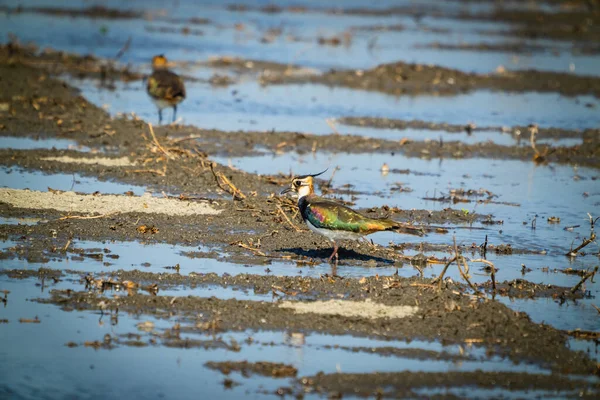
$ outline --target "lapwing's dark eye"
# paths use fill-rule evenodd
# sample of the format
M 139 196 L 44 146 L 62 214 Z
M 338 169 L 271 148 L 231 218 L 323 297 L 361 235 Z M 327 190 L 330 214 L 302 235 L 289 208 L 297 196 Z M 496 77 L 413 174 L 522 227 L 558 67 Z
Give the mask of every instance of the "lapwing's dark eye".
M 295 187 L 299 187 L 301 186 L 301 182 L 298 180 L 297 180 L 293 182 L 293 184 Z

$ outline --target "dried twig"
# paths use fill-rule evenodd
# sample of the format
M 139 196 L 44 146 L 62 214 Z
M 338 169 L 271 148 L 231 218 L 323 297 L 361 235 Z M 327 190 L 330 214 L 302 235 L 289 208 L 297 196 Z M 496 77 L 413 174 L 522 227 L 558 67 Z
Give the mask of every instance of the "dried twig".
M 486 256 L 488 241 L 488 235 L 486 234 L 484 243 L 480 245 L 481 250 L 482 248 L 483 254 L 484 259 Z
M 210 168 L 213 175 L 218 186 L 224 191 L 229 193 L 237 200 L 245 199 L 246 197 L 242 192 L 229 181 L 222 173 L 215 171 L 214 167 L 216 163 L 211 163 Z M 221 179 L 226 186 L 228 187 L 222 186 Z
M 184 137 L 176 139 L 172 139 L 171 142 L 173 144 L 178 144 L 185 141 L 201 139 L 203 137 L 199 136 L 186 136 L 188 137 Z
M 424 276 L 424 272 L 422 268 L 417 264 L 412 264 L 411 262 L 411 266 L 416 269 L 419 273 L 421 278 L 425 277 Z
M 132 38 L 130 35 L 129 37 L 122 48 L 119 50 L 115 57 L 115 59 L 119 59 L 121 57 L 127 52 L 130 47 L 132 39 Z
M 430 284 L 412 283 L 408 286 L 415 287 L 433 288 L 435 288 L 435 285 Z
M 165 167 L 162 171 L 155 169 L 145 169 L 131 170 L 128 172 L 137 173 L 149 173 L 154 174 L 158 176 L 166 176 L 166 164 Z
M 439 276 L 432 281 L 432 284 L 438 283 L 438 290 L 441 290 L 443 279 L 444 276 L 448 268 L 456 259 L 456 257 L 453 257 L 446 263 L 442 271 Z
M 326 184 L 325 185 L 326 188 L 331 188 L 331 185 L 334 177 L 336 173 L 339 168 L 337 165 L 333 170 L 330 178 Z
M 594 220 L 593 216 L 589 213 L 586 214 L 588 215 L 591 227 L 591 230 L 594 230 L 595 223 L 597 222 L 600 217 L 596 217 Z
M 41 322 L 37 316 L 33 319 L 20 318 L 19 321 L 21 323 L 39 323 Z
M 251 251 L 260 256 L 267 257 L 266 253 L 265 253 L 260 250 L 256 248 L 254 248 L 242 242 L 234 242 L 236 243 L 231 243 L 233 244 Z
M 336 127 L 335 120 L 336 119 L 325 119 L 326 123 L 327 123 L 334 133 L 339 135 L 339 132 Z
M 466 281 L 470 288 L 474 291 L 476 295 L 479 295 L 480 293 L 476 286 L 471 282 L 468 275 L 469 267 L 466 260 L 463 256 L 459 255 L 455 237 L 453 237 L 455 255 L 445 265 L 440 275 L 432 281 L 433 284 L 438 283 L 438 290 L 441 290 L 442 286 L 443 278 L 448 268 L 452 263 L 452 262 L 456 262 L 460 276 Z M 461 261 L 464 266 L 464 272 L 461 266 Z
M 600 332 L 592 331 L 587 331 L 579 329 L 574 329 L 576 330 L 570 330 L 566 332 L 569 335 L 575 337 L 579 339 L 593 340 L 597 340 L 600 339 Z
M 480 262 L 485 264 L 491 267 L 491 275 L 492 285 L 494 293 L 495 293 L 496 289 L 495 274 L 496 269 L 493 263 L 487 260 L 483 259 L 476 259 L 472 260 L 469 261 L 473 262 Z
M 119 211 L 116 211 L 101 215 L 91 216 L 73 216 L 69 215 L 60 217 L 58 220 L 75 219 L 80 219 L 84 220 L 91 219 L 97 219 L 107 217 L 118 214 L 121 212 Z
M 541 163 L 545 161 L 545 159 L 549 152 L 549 147 L 546 147 L 543 152 L 538 151 L 536 147 L 536 136 L 538 133 L 538 128 L 537 124 L 532 124 L 528 126 L 530 133 L 530 144 L 535 153 L 533 157 L 534 162 Z
M 154 143 L 161 152 L 169 159 L 173 159 L 174 157 L 165 149 L 164 149 L 158 141 L 156 137 L 151 123 L 148 123 L 150 133 L 151 133 L 153 140 Z
M 457 246 L 455 236 L 453 236 L 453 242 L 455 254 L 455 258 L 459 273 L 463 279 L 467 282 L 471 289 L 475 291 L 476 294 L 480 294 L 477 288 L 471 283 L 468 277 L 467 273 L 463 272 L 463 271 L 460 264 L 462 260 L 465 267 L 465 271 L 469 270 L 468 264 L 466 262 L 465 258 L 459 255 Z
M 480 293 L 476 286 L 472 284 L 467 274 L 463 272 L 460 266 L 460 262 L 458 261 L 457 260 L 457 264 L 459 272 L 463 278 L 468 284 L 470 288 L 474 291 L 476 295 L 479 295 Z M 468 270 L 468 265 L 466 260 L 464 257 L 460 257 L 460 258 L 463 263 L 465 267 L 465 270 Z
M 293 229 L 297 232 L 301 232 L 302 230 L 295 225 L 288 217 L 283 210 L 280 205 L 277 204 L 276 207 L 277 207 L 279 212 L 281 213 L 284 218 Z
M 492 298 L 496 293 L 496 284 L 495 275 L 496 269 L 493 263 L 487 260 L 483 259 L 474 259 L 476 260 L 471 260 L 471 262 L 480 262 L 484 263 L 489 266 L 490 266 L 490 270 L 492 286 L 493 291 L 492 294 Z
M 591 238 L 585 239 L 583 240 L 582 244 L 575 249 L 568 252 L 566 255 L 572 257 L 576 257 L 579 250 L 580 250 L 589 244 L 593 242 L 596 238 L 596 236 L 594 232 L 593 231 L 590 237 Z
M 592 278 L 592 282 L 593 282 L 593 278 L 599 268 L 597 265 L 593 270 L 587 273 L 582 277 L 581 281 L 574 286 L 570 291 L 571 294 L 575 293 L 588 279 Z

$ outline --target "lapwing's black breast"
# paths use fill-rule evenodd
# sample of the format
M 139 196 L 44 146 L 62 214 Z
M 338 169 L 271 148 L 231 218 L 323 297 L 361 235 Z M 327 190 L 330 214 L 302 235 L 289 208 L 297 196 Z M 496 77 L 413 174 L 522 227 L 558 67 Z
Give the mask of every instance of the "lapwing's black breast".
M 306 197 L 308 196 L 304 196 L 299 199 L 298 204 L 301 216 L 302 216 L 303 221 L 306 221 L 307 217 L 307 210 L 309 203 L 307 198 Z

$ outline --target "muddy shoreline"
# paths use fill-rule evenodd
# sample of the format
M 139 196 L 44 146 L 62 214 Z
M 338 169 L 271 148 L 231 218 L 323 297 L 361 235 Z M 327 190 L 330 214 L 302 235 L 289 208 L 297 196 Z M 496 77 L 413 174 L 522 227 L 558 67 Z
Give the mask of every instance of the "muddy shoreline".
M 573 395 L 591 399 L 597 389 L 594 384 L 588 384 L 583 381 L 575 382 L 561 379 L 560 377 L 543 375 L 527 374 L 527 380 L 521 380 L 525 374 L 477 371 L 470 373 L 459 372 L 453 373 L 413 373 L 409 372 L 399 373 L 364 374 L 325 374 L 308 377 L 303 377 L 299 379 L 304 392 L 326 393 L 335 396 L 349 395 L 370 396 L 374 395 L 388 398 L 437 398 L 428 394 L 422 396 L 416 388 L 466 388 L 473 384 L 483 388 L 496 389 L 500 387 L 509 388 L 513 391 L 546 390 L 568 390 L 573 391 Z M 447 394 L 440 394 L 440 398 L 448 398 Z
M 120 149 L 120 153 L 135 158 L 149 159 L 148 150 L 156 154 L 157 150 L 152 142 L 147 125 L 141 120 L 134 118 L 111 118 L 102 110 L 88 103 L 71 88 L 49 76 L 60 64 L 65 66 L 65 72 L 73 71 L 72 62 L 77 66 L 80 61 L 77 56 L 68 55 L 65 62 L 54 59 L 50 71 L 24 66 L 32 65 L 37 56 L 13 44 L 0 48 L 0 70 L 8 78 L 1 82 L 4 101 L 10 101 L 9 117 L 2 117 L 2 133 L 12 135 L 37 134 L 44 138 L 54 133 L 62 138 L 74 139 L 84 146 Z M 438 158 L 467 158 L 476 157 L 529 160 L 535 155 L 532 149 L 524 146 L 507 146 L 490 143 L 465 144 L 460 142 L 412 141 L 396 141 L 348 135 L 315 135 L 293 132 L 226 132 L 177 125 L 156 127 L 155 131 L 158 138 L 178 153 L 178 161 L 186 162 L 185 169 L 193 168 L 198 158 L 207 155 L 248 156 L 260 154 L 259 147 L 268 151 L 296 151 L 300 153 L 319 151 L 360 153 L 358 152 L 399 153 L 413 157 Z M 583 133 L 550 128 L 540 130 L 541 135 L 555 138 L 582 136 L 585 145 L 567 147 L 561 146 L 550 149 L 546 158 L 549 162 L 572 163 L 599 168 L 597 130 L 589 130 Z M 363 126 L 380 126 L 390 122 L 394 128 L 401 126 L 393 121 L 375 122 L 345 118 L 340 121 Z M 445 127 L 425 122 L 415 122 L 404 125 L 409 127 L 455 131 L 457 127 Z M 236 185 L 247 181 L 244 175 L 229 170 L 228 174 Z M 185 174 L 178 174 L 169 178 L 186 186 L 191 183 Z M 93 64 L 84 68 L 95 74 L 102 62 L 92 59 L 84 62 Z M 134 179 L 146 179 L 146 183 L 151 184 L 157 180 L 148 173 Z M 14 163 L 13 156 L 3 151 L 4 163 Z M 329 79 L 320 77 L 302 76 L 292 76 L 288 79 Z M 359 81 L 354 74 L 351 82 L 376 82 L 364 76 Z M 24 86 L 23 74 L 38 84 Z M 110 76 L 131 79 L 116 70 Z M 211 177 L 205 173 L 201 175 L 203 187 Z M 38 155 L 33 153 L 27 162 L 34 162 Z M 512 131 L 522 131 L 524 127 L 513 127 Z M 84 136 L 80 135 L 81 130 L 89 133 Z M 201 173 L 203 169 L 196 169 L 196 173 Z M 174 168 L 169 168 L 167 174 L 171 173 Z M 149 171 L 161 169 L 150 167 Z
M 154 315 L 160 318 L 168 316 L 175 308 L 183 321 L 195 325 L 184 324 L 181 329 L 190 332 L 204 327 L 196 322 L 199 312 L 203 315 L 203 321 L 207 322 L 218 316 L 220 329 L 225 331 L 266 330 L 316 331 L 336 335 L 345 334 L 402 340 L 413 338 L 429 340 L 443 339 L 445 343 L 461 343 L 474 338 L 495 354 L 510 358 L 516 362 L 540 362 L 544 367 L 560 373 L 586 374 L 597 374 L 597 366 L 583 355 L 571 351 L 565 345 L 565 335 L 546 325 L 533 324 L 526 315 L 514 312 L 499 303 L 473 300 L 461 295 L 452 295 L 447 291 L 440 294 L 408 285 L 391 297 L 395 306 L 419 304 L 416 316 L 403 317 L 400 325 L 396 319 L 380 318 L 374 319 L 337 315 L 301 314 L 282 308 L 280 303 L 271 303 L 232 299 L 226 300 L 190 296 L 173 301 L 172 297 L 135 294 L 114 299 L 87 292 L 52 290 L 50 299 L 38 301 L 58 305 L 64 310 L 116 310 Z M 450 301 L 457 305 L 453 312 L 447 312 L 445 304 Z M 545 350 L 546 346 L 552 346 L 554 353 L 549 355 Z M 488 319 L 497 327 L 490 329 L 490 324 L 482 322 Z

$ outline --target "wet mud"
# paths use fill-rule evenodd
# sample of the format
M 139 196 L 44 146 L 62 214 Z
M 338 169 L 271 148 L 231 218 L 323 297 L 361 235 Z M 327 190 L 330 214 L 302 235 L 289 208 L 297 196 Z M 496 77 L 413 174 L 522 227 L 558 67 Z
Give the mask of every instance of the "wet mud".
M 155 181 L 164 173 L 163 185 L 166 180 L 178 182 L 184 181 L 190 168 L 200 174 L 203 186 L 213 177 L 201 161 L 202 168 L 198 168 L 198 159 L 208 154 L 225 154 L 229 156 L 237 156 L 258 154 L 257 147 L 274 151 L 291 150 L 308 153 L 316 151 L 400 153 L 415 157 L 448 158 L 483 157 L 493 158 L 530 159 L 536 154 L 531 148 L 520 146 L 506 146 L 490 143 L 468 144 L 450 141 L 395 141 L 348 135 L 314 135 L 292 132 L 244 132 L 243 136 L 238 133 L 199 129 L 191 126 L 166 126 L 156 128 L 156 133 L 175 154 L 167 158 L 176 159 L 164 172 L 164 163 L 148 164 L 149 156 L 144 150 L 149 150 L 155 154 L 159 151 L 151 139 L 147 125 L 135 117 L 110 119 L 104 111 L 90 104 L 75 93 L 73 89 L 47 76 L 51 71 L 29 68 L 16 68 L 15 65 L 23 66 L 22 47 L 16 47 L 18 56 L 13 56 L 10 44 L 3 47 L 0 56 L 4 61 L 0 66 L 8 79 L 2 80 L 4 97 L 10 101 L 9 117 L 2 122 L 2 131 L 12 135 L 37 133 L 46 136 L 52 132 L 66 138 L 77 138 L 82 145 L 126 149 L 129 157 L 144 160 L 148 168 L 137 170 L 135 179 Z M 588 130 L 582 135 L 586 145 L 567 147 L 563 146 L 548 148 L 545 160 L 553 162 L 578 163 L 582 165 L 597 166 L 599 147 L 595 130 Z M 541 135 L 552 137 L 576 137 L 579 133 L 556 129 L 541 129 Z M 23 86 L 23 79 L 11 76 L 18 70 L 18 74 L 28 74 L 31 81 L 38 81 L 33 92 Z M 342 119 L 341 122 L 366 126 L 384 126 L 386 121 L 358 121 L 354 119 Z M 228 177 L 241 186 L 247 179 L 236 179 L 234 175 L 245 176 L 228 170 Z M 429 124 L 429 128 L 455 131 L 456 127 L 441 127 L 437 124 Z M 185 163 L 179 169 L 187 172 L 170 175 L 175 172 L 172 166 L 180 162 Z M 415 121 L 405 126 L 423 128 L 429 123 Z M 93 67 L 86 66 L 84 70 L 101 70 L 97 60 L 91 60 Z M 131 79 L 115 68 L 110 74 L 125 79 Z M 10 152 L 10 163 L 17 159 L 17 154 Z M 51 69 L 64 64 L 53 60 Z M 391 121 L 389 127 L 401 127 L 400 123 Z M 36 162 L 37 157 L 29 155 L 27 162 Z M 291 75 L 290 79 L 306 79 L 302 76 Z M 360 77 L 359 82 L 370 82 L 369 78 Z M 73 55 L 76 65 L 82 60 Z M 87 137 L 79 135 L 81 131 L 88 132 Z M 74 67 L 67 61 L 67 71 Z M 70 153 L 55 153 L 51 156 Z M 193 182 L 184 182 L 189 187 Z M 323 74 L 314 79 L 322 79 Z
M 108 310 L 146 313 L 162 318 L 167 317 L 175 307 L 180 315 L 185 315 L 196 324 L 183 328 L 187 331 L 204 330 L 206 325 L 197 322 L 198 313 L 203 315 L 202 323 L 218 319 L 218 329 L 226 331 L 239 331 L 251 329 L 316 331 L 335 335 L 348 334 L 393 339 L 405 339 L 417 337 L 429 340 L 443 339 L 446 343 L 464 343 L 470 340 L 488 346 L 488 352 L 520 362 L 535 362 L 556 372 L 576 374 L 597 374 L 597 365 L 565 347 L 565 335 L 546 325 L 533 323 L 526 315 L 514 312 L 501 304 L 491 301 L 480 301 L 448 292 L 441 295 L 432 290 L 407 285 L 402 291 L 394 291 L 396 296 L 389 296 L 388 301 L 395 305 L 419 305 L 416 315 L 402 318 L 402 324 L 397 319 L 352 317 L 341 315 L 323 315 L 311 313 L 295 313 L 274 303 L 192 297 L 176 298 L 138 294 L 112 299 L 85 291 L 81 292 L 52 290 L 50 299 L 38 301 L 58 305 L 65 310 Z M 549 355 L 545 350 L 546 346 L 552 346 L 554 353 Z M 450 301 L 455 308 L 449 312 L 446 305 Z
M 340 70 L 330 71 L 321 75 L 305 77 L 276 77 L 264 78 L 265 83 L 272 84 L 307 83 L 316 83 L 334 87 L 346 87 L 356 89 L 381 92 L 397 96 L 404 95 L 422 95 L 426 94 L 445 95 L 456 95 L 479 89 L 514 92 L 556 92 L 567 96 L 586 95 L 600 96 L 600 78 L 588 76 L 576 76 L 566 73 L 531 71 L 513 71 L 507 72 L 502 70 L 486 75 L 463 72 L 456 70 L 434 66 L 398 62 L 389 64 L 383 64 L 369 70 Z
M 477 371 L 473 373 L 463 373 L 459 372 L 442 374 L 436 373 L 414 373 L 408 372 L 389 374 L 385 373 L 377 374 L 326 374 L 300 378 L 302 391 L 307 393 L 316 392 L 340 397 L 344 395 L 375 396 L 395 398 L 436 398 L 435 392 L 419 393 L 418 388 L 438 388 L 443 389 L 456 388 L 460 389 L 464 387 L 463 394 L 468 393 L 465 388 L 471 384 L 481 388 L 495 389 L 501 387 L 511 391 L 522 391 L 526 393 L 531 390 L 567 392 L 562 395 L 566 395 L 571 392 L 569 397 L 593 398 L 594 394 L 597 389 L 594 384 L 589 384 L 584 381 L 575 382 L 561 379 L 554 376 L 530 374 L 525 375 L 512 373 L 490 372 Z M 444 391 L 439 396 L 447 398 L 448 393 Z M 457 398 L 462 397 L 458 393 Z

